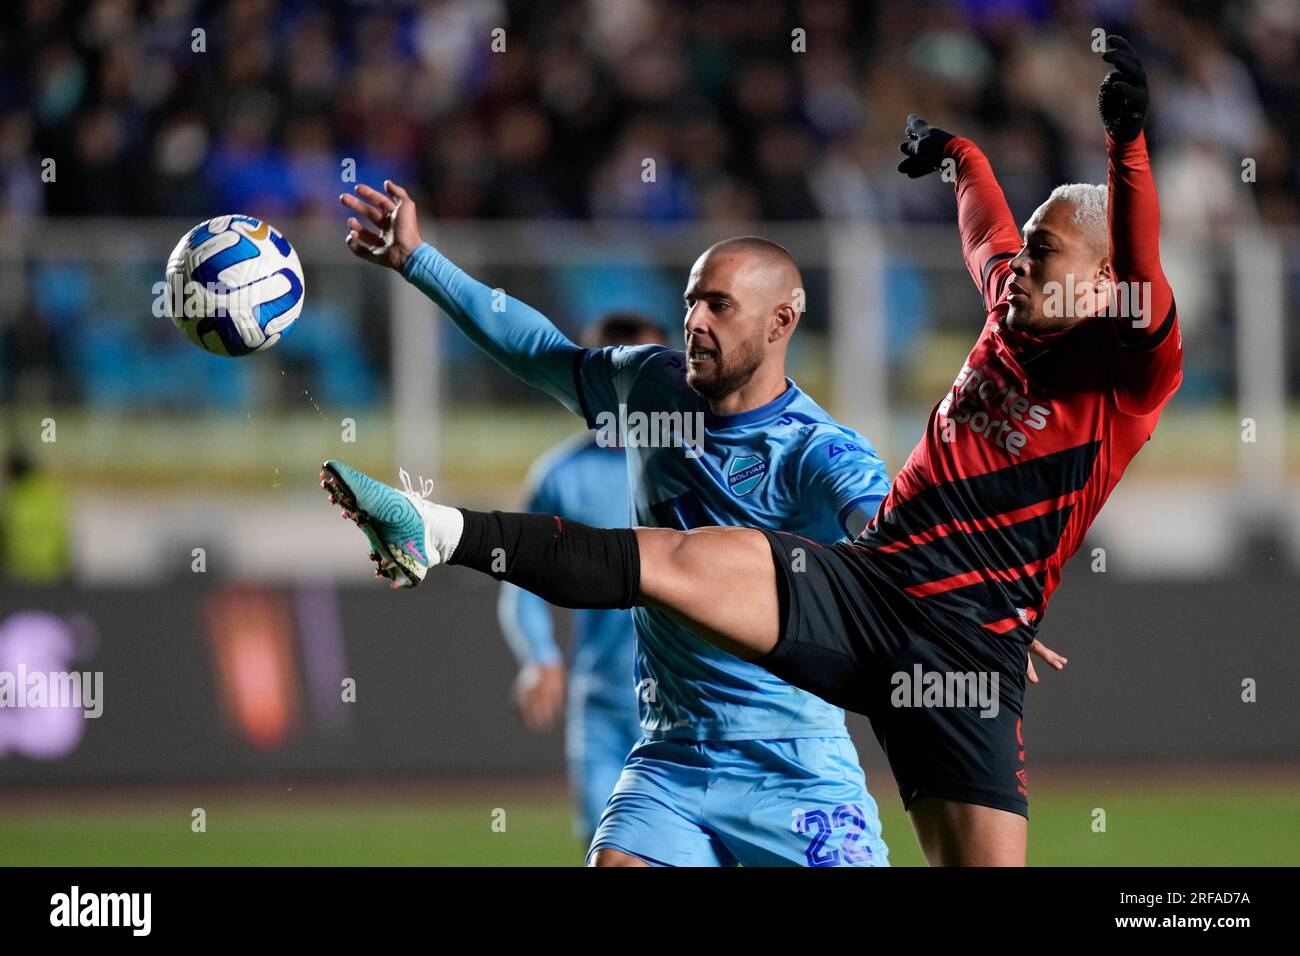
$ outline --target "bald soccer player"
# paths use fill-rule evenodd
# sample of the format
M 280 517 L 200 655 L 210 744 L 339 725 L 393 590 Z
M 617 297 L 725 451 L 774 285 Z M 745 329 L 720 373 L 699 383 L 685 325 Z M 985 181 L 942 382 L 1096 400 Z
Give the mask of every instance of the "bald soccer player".
M 431 298 L 476 344 L 521 379 L 543 390 L 585 419 L 598 441 L 625 446 L 631 524 L 680 529 L 719 524 L 780 528 L 829 545 L 860 532 L 889 489 L 885 468 L 867 440 L 836 423 L 784 375 L 786 345 L 800 318 L 793 304 L 802 283 L 793 260 L 779 246 L 752 237 L 722 242 L 699 257 L 686 288 L 685 353 L 659 345 L 586 349 L 571 342 L 540 313 L 475 281 L 420 239 L 414 207 L 402 188 L 386 183 L 387 195 L 361 186 L 344 204 L 385 231 L 392 244 L 379 256 L 367 250 L 382 241 L 351 218 L 349 245 L 361 256 L 393 267 Z M 639 709 L 641 739 L 631 751 L 597 826 L 586 857 L 591 865 L 888 865 L 881 826 L 841 709 L 708 645 L 658 609 L 634 609 L 636 669 L 626 677 Z M 408 498 L 341 465 L 335 466 L 357 495 L 347 513 L 358 516 L 386 575 L 409 587 L 418 582 L 427 558 L 421 526 L 400 520 L 416 514 Z

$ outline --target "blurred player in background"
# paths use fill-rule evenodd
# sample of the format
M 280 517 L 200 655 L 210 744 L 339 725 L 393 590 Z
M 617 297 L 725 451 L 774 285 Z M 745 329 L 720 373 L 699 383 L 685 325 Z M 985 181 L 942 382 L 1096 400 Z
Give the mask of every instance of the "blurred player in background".
M 515 704 L 527 728 L 538 733 L 550 729 L 563 713 L 566 726 L 566 754 L 571 792 L 575 805 L 575 831 L 585 846 L 590 844 L 600 816 L 621 773 L 629 752 L 641 737 L 635 675 L 635 632 L 632 614 L 626 610 L 579 610 L 574 612 L 572 653 L 567 678 L 563 654 L 553 637 L 552 607 L 536 595 L 507 583 L 501 588 L 498 610 L 502 630 L 521 667 L 514 689 Z M 584 432 L 546 452 L 532 467 L 527 484 L 526 510 L 602 527 L 626 526 L 630 513 L 626 455 L 621 447 L 600 443 L 595 432 Z M 664 343 L 663 332 L 652 321 L 632 312 L 611 313 L 585 330 L 582 345 L 596 349 Z

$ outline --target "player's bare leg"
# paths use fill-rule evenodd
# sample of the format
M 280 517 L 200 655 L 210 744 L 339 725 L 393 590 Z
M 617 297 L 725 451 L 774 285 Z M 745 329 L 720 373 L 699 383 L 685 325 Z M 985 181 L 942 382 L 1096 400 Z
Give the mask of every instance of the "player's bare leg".
M 771 549 L 765 536 L 757 530 L 731 527 L 711 527 L 684 532 L 666 529 L 636 528 L 636 535 L 640 553 L 640 595 L 643 602 L 669 614 L 709 643 L 744 660 L 755 660 L 771 652 L 778 642 L 780 628 L 776 576 Z
M 651 865 L 636 857 L 618 850 L 607 848 L 602 848 L 597 850 L 590 865 L 594 867 L 647 867 Z
M 466 512 L 434 504 L 413 492 L 396 492 L 338 462 L 328 462 L 322 480 L 333 501 L 343 504 L 347 515 L 362 521 L 380 557 L 381 572 L 396 573 L 398 561 L 407 574 L 396 582 L 414 585 L 434 563 L 459 563 L 490 574 L 512 568 L 514 582 L 563 607 L 626 607 L 634 603 L 655 607 L 675 617 L 704 640 L 744 660 L 758 660 L 775 650 L 781 633 L 776 568 L 767 536 L 751 528 L 713 527 L 684 532 L 668 529 L 596 529 L 544 515 Z M 909 812 L 925 856 L 932 865 L 1025 865 L 1026 819 L 1018 814 L 975 805 L 926 798 L 915 802 Z M 603 864 L 598 853 L 595 865 L 636 865 L 611 854 Z M 428 555 L 430 564 L 413 560 Z
M 1027 819 L 1017 813 L 984 806 L 929 797 L 921 797 L 914 801 L 908 811 L 908 815 L 927 863 L 932 866 L 995 866 L 1016 867 L 1025 866 L 1027 841 Z

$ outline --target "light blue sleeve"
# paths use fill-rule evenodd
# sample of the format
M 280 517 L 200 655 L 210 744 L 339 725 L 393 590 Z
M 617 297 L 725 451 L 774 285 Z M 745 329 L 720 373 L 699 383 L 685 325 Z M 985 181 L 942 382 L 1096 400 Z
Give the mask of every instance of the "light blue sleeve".
M 640 345 L 636 346 L 619 346 L 585 350 L 579 364 L 580 412 L 586 420 L 589 428 L 597 428 L 596 418 L 604 411 L 617 416 L 619 404 L 628 404 L 633 385 L 648 362 L 660 353 L 673 351 L 662 345 Z M 684 375 L 684 360 L 678 355 L 669 355 L 659 369 L 666 374 Z
M 546 392 L 576 414 L 583 414 L 577 383 L 578 363 L 586 351 L 572 342 L 542 314 L 525 303 L 490 288 L 470 276 L 427 243 L 423 243 L 408 257 L 401 274 L 441 308 L 470 340 L 519 379 Z
M 818 432 L 809 442 L 801 459 L 800 487 L 808 490 L 804 500 L 815 502 L 833 517 L 835 526 L 851 539 L 856 537 L 874 516 L 889 489 L 888 473 L 882 460 L 872 445 L 865 439 L 849 430 L 838 430 Z
M 498 597 L 498 620 L 506 641 L 521 668 L 530 664 L 557 665 L 563 663 L 563 656 L 555 641 L 552 608 L 547 602 L 533 593 L 508 583 L 503 583 Z M 545 474 L 529 497 L 526 508 L 530 512 L 557 513 L 561 510 L 554 496 L 549 491 Z

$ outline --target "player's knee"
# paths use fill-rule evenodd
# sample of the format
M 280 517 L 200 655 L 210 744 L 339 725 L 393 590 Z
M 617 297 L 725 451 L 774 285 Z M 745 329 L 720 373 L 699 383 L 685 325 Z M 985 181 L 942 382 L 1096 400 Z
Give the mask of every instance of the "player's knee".
M 1018 867 L 1026 865 L 1027 820 L 1019 814 L 994 808 L 945 799 L 921 797 L 908 806 L 908 813 L 924 855 L 931 866 L 988 867 Z
M 596 867 L 649 867 L 648 863 L 636 857 L 618 850 L 606 847 L 598 849 L 593 856 L 589 866 Z

